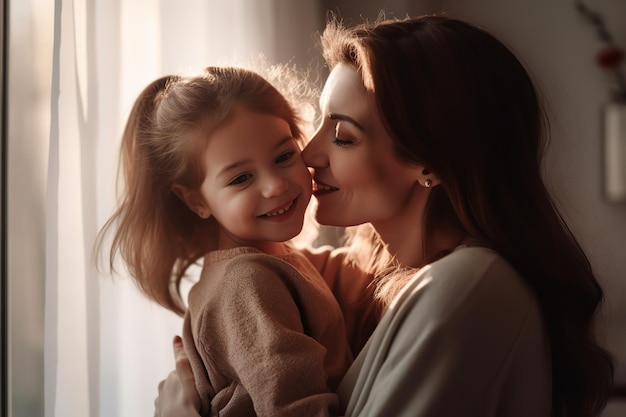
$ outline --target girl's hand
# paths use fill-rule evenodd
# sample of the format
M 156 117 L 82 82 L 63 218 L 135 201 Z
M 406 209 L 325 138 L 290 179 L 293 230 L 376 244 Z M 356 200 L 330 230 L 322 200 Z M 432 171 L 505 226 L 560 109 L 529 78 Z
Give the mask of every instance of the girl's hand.
M 173 346 L 176 363 L 176 369 L 169 374 L 165 380 L 161 381 L 158 387 L 159 394 L 155 400 L 155 417 L 200 417 L 199 411 L 202 403 L 196 390 L 193 373 L 183 346 L 182 339 L 177 335 L 173 341 Z

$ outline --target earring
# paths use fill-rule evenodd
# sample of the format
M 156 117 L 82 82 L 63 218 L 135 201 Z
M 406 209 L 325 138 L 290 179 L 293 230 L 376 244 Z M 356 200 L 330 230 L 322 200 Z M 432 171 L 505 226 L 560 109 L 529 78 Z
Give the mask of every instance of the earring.
M 431 179 L 426 179 L 424 183 L 424 185 L 426 188 L 430 188 L 432 184 L 432 183 Z

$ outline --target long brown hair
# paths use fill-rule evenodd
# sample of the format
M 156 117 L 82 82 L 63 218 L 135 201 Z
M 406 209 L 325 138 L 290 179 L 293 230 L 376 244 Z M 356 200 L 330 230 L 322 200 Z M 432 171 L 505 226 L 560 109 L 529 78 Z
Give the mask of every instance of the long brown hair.
M 125 186 L 119 207 L 100 232 L 96 248 L 100 248 L 108 231 L 114 232 L 109 259 L 112 270 L 116 256 L 120 255 L 139 288 L 150 298 L 165 307 L 179 314 L 185 312 L 180 290 L 180 283 L 188 267 L 215 247 L 218 227 L 213 218 L 203 219 L 190 210 L 172 190 L 174 184 L 197 190 L 205 177 L 202 161 L 208 135 L 231 115 L 235 106 L 244 106 L 252 110 L 278 117 L 288 122 L 293 136 L 302 143 L 304 139 L 303 127 L 313 123 L 306 113 L 316 92 L 297 69 L 284 65 L 258 66 L 266 75 L 240 67 L 209 67 L 195 76 L 165 76 L 150 83 L 138 96 L 130 113 L 122 139 L 120 154 L 120 166 Z
M 597 416 L 606 403 L 613 379 L 613 365 L 611 355 L 595 342 L 594 319 L 603 299 L 603 292 L 582 249 L 556 208 L 542 180 L 542 159 L 548 132 L 547 119 L 536 90 L 525 68 L 510 50 L 486 31 L 464 22 L 442 16 L 426 16 L 396 20 L 380 20 L 347 28 L 332 16 L 322 36 L 323 55 L 331 68 L 338 63 L 349 63 L 359 70 L 367 88 L 374 92 L 385 127 L 393 139 L 398 157 L 427 167 L 438 175 L 443 183 L 432 190 L 423 220 L 426 246 L 434 230 L 445 227 L 460 227 L 470 236 L 501 254 L 518 270 L 533 289 L 540 303 L 551 340 L 553 375 L 553 416 Z

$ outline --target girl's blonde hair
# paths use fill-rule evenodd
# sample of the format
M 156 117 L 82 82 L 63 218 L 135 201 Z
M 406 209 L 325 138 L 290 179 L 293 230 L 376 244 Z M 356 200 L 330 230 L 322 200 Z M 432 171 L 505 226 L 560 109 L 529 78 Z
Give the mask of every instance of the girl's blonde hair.
M 187 268 L 216 247 L 218 225 L 213 218 L 203 219 L 190 210 L 171 188 L 176 184 L 194 190 L 199 188 L 205 176 L 202 159 L 210 132 L 230 117 L 235 106 L 243 106 L 254 111 L 278 117 L 288 122 L 293 136 L 302 144 L 309 125 L 313 123 L 311 110 L 316 91 L 295 67 L 267 65 L 259 70 L 267 74 L 267 79 L 258 72 L 240 67 L 207 67 L 199 74 L 191 76 L 172 75 L 159 78 L 148 85 L 137 98 L 131 111 L 122 138 L 120 154 L 120 167 L 125 187 L 119 207 L 100 232 L 97 243 L 97 249 L 102 246 L 104 236 L 110 231 L 114 231 L 109 257 L 110 268 L 114 270 L 114 261 L 117 255 L 121 257 L 138 286 L 147 296 L 161 305 L 179 314 L 183 314 L 185 309 L 180 290 L 180 284 Z

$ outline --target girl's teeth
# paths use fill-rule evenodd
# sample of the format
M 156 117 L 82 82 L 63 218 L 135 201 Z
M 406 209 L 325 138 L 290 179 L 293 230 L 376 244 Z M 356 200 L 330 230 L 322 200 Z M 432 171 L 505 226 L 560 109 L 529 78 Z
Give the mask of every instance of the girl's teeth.
M 279 210 L 275 212 L 265 214 L 267 215 L 265 216 L 274 216 L 282 214 L 289 210 L 289 209 L 293 203 L 290 204 L 285 208 Z

